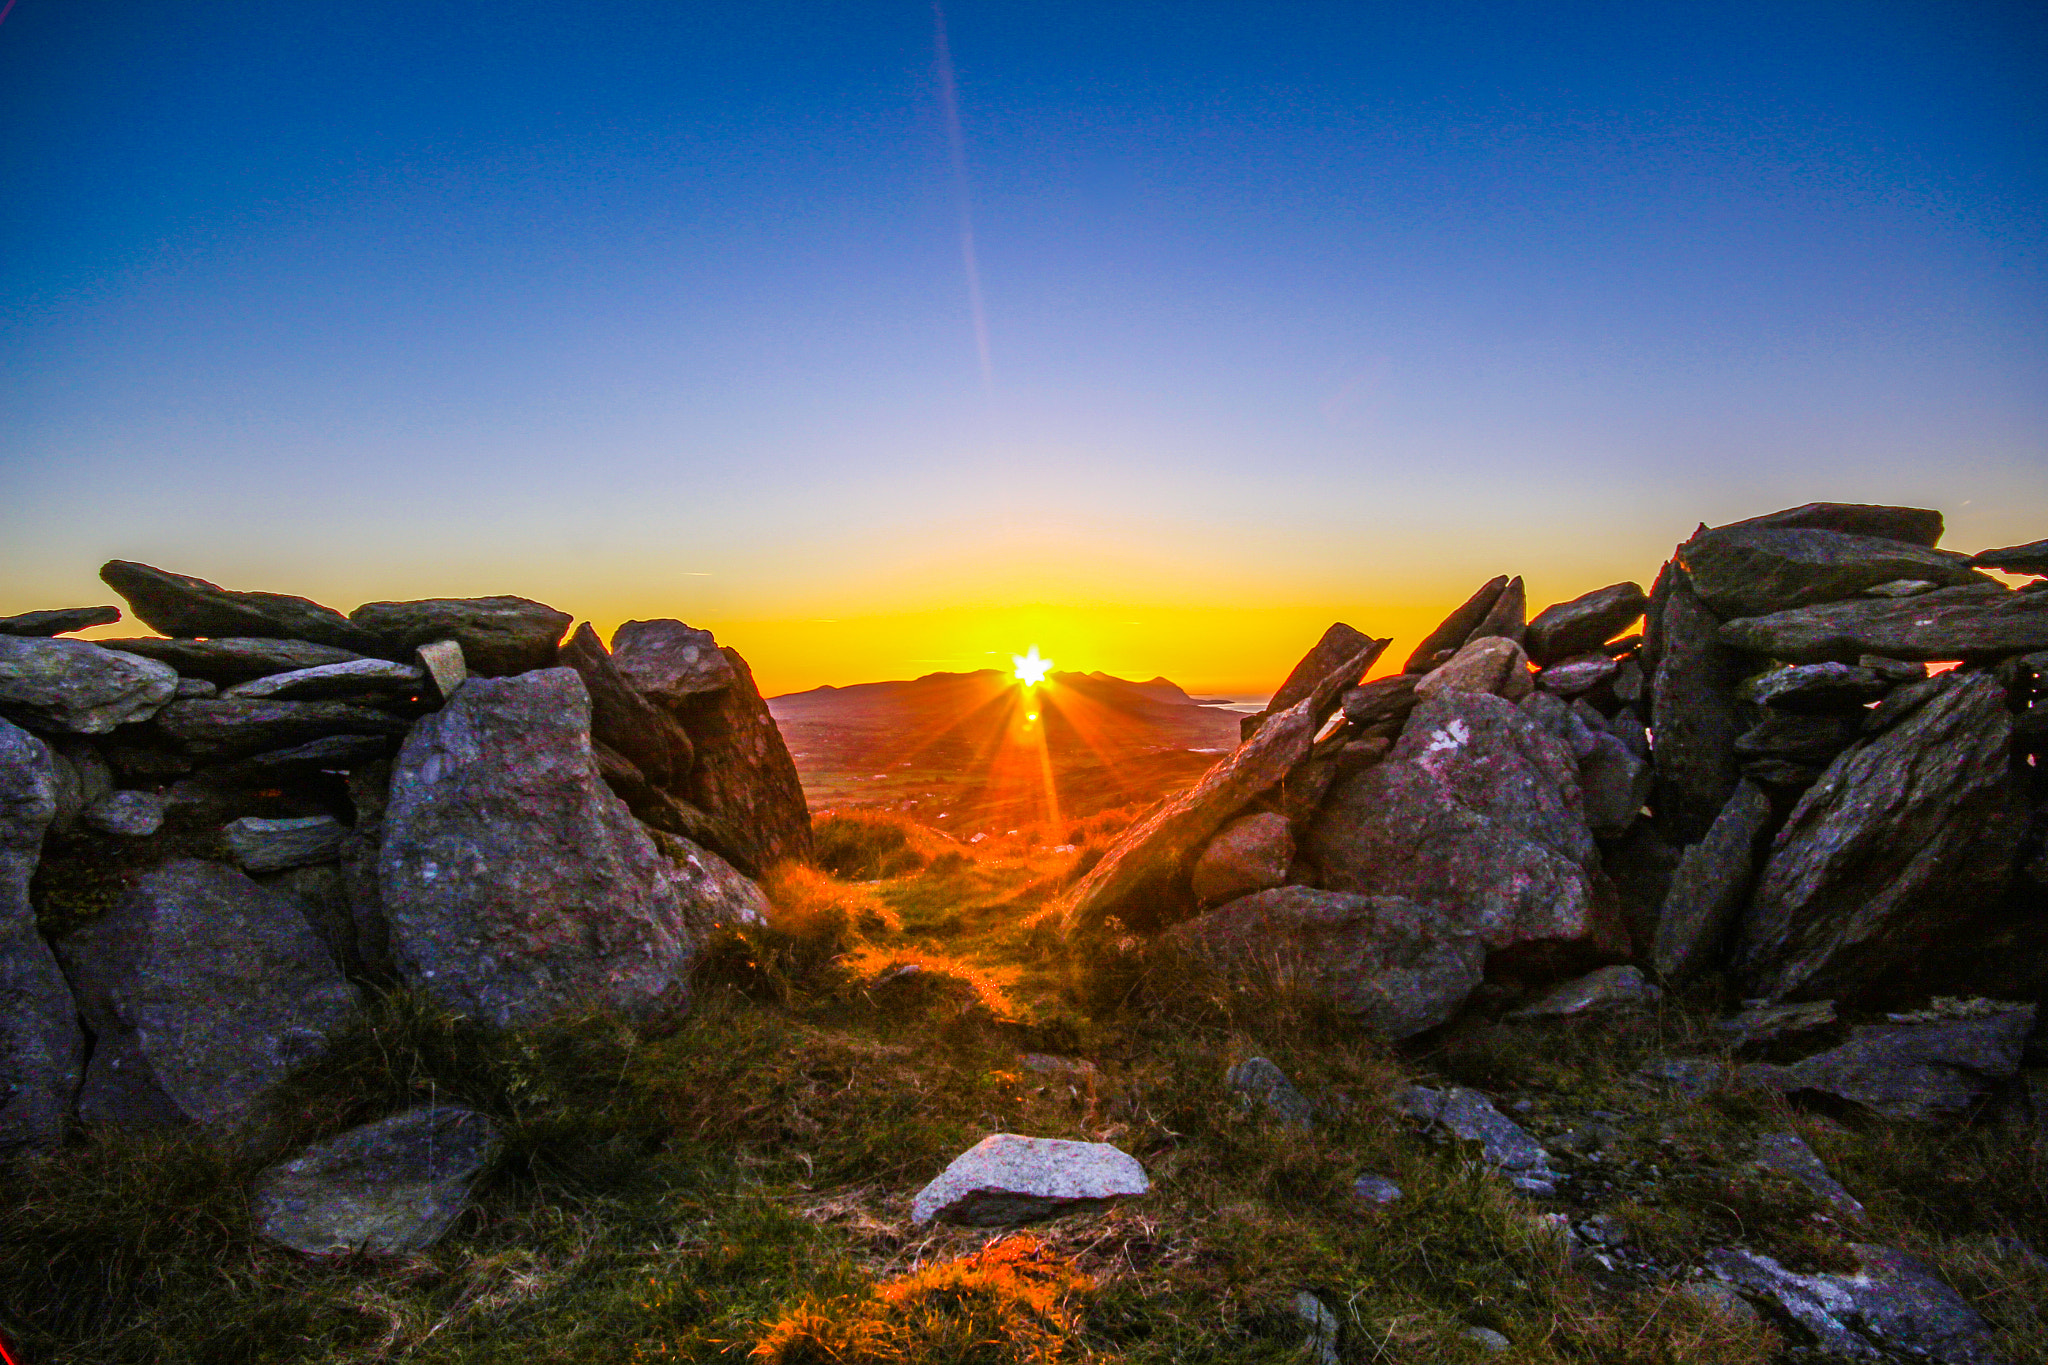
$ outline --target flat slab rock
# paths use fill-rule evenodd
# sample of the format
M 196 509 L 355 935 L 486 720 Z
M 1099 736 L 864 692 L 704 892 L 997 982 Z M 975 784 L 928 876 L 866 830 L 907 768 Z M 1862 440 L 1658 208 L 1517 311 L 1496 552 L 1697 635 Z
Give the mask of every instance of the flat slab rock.
M 0 636 L 0 706 L 36 727 L 82 734 L 104 734 L 122 724 L 149 719 L 174 698 L 178 683 L 177 674 L 168 666 L 79 640 Z
M 1722 619 L 1753 616 L 1847 598 L 1864 590 L 1899 580 L 1921 580 L 1956 586 L 1980 579 L 1964 557 L 1887 538 L 1810 528 L 1738 526 L 1707 532 L 1679 547 L 1678 560 L 1702 601 Z
M 182 677 L 229 685 L 261 677 L 341 663 L 362 661 L 364 656 L 352 650 L 300 640 L 259 637 L 226 637 L 199 639 L 136 637 L 94 641 L 102 648 L 154 660 L 169 665 Z
M 1151 1184 L 1137 1160 L 1111 1145 L 997 1133 L 974 1145 L 913 1198 L 912 1221 L 919 1225 L 937 1220 L 974 1226 L 999 1226 L 1032 1221 L 1068 1212 L 1095 1210 L 1119 1199 L 1145 1194 Z
M 98 625 L 113 624 L 121 619 L 120 609 L 110 606 L 96 606 L 33 611 L 0 618 L 0 635 L 22 637 L 52 637 Z
M 2000 1365 L 1988 1323 L 1922 1259 L 1892 1248 L 1852 1243 L 1859 1267 L 1853 1274 L 1800 1274 L 1788 1270 L 1771 1257 L 1738 1248 L 1721 1248 L 1707 1253 L 1706 1267 L 1719 1278 L 1778 1305 L 1813 1336 L 1817 1347 L 1835 1357 L 1891 1359 L 1898 1350 L 1939 1365 Z
M 1504 1173 L 1515 1187 L 1528 1193 L 1548 1195 L 1554 1193 L 1557 1174 L 1549 1168 L 1548 1153 L 1532 1135 L 1496 1110 L 1489 1099 L 1479 1092 L 1456 1086 L 1442 1090 L 1418 1086 L 1406 1088 L 1393 1099 L 1396 1112 L 1430 1126 L 1440 1125 L 1457 1139 L 1479 1142 L 1483 1161 Z
M 573 620 L 569 615 L 532 600 L 514 596 L 365 603 L 350 613 L 349 622 L 376 643 L 373 651 L 404 659 L 421 646 L 444 640 L 457 641 L 468 672 L 485 677 L 509 676 L 554 665 L 558 643 Z
M 419 1107 L 348 1131 L 313 1146 L 259 1176 L 252 1192 L 252 1212 L 260 1235 L 298 1251 L 310 1254 L 361 1252 L 400 1254 L 421 1251 L 439 1239 L 462 1211 L 475 1178 L 488 1165 L 500 1145 L 497 1130 L 487 1117 L 455 1105 Z
M 110 560 L 100 570 L 100 578 L 128 601 L 135 616 L 151 628 L 171 637 L 267 637 L 309 641 L 361 652 L 372 652 L 376 642 L 338 612 L 300 597 L 272 593 L 228 590 L 208 581 L 128 561 Z
M 2012 591 L 1998 584 L 1977 584 L 1948 588 L 1905 599 L 1856 599 L 1728 620 L 1719 630 L 1720 641 L 1736 649 L 1797 664 L 1832 660 L 1853 663 L 1865 653 L 1903 660 L 1940 660 L 1994 658 L 2048 648 L 2048 593 Z

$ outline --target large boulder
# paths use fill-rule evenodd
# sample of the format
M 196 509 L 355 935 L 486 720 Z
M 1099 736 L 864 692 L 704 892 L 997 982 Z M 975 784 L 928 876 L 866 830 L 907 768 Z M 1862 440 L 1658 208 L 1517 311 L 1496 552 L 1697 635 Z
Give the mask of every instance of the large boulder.
M 744 659 L 734 649 L 721 649 L 734 678 L 727 688 L 696 696 L 679 716 L 695 745 L 694 765 L 680 795 L 731 831 L 734 843 L 724 850 L 744 870 L 758 875 L 782 860 L 808 860 L 813 845 L 810 813 L 795 763 Z
M 1327 889 L 1364 895 L 1405 897 L 1441 913 L 1446 928 L 1475 934 L 1494 953 L 1544 967 L 1627 954 L 1628 939 L 1612 889 L 1597 872 L 1598 849 L 1582 818 L 1576 767 L 1565 745 L 1515 706 L 1490 694 L 1449 694 L 1418 706 L 1387 761 L 1338 779 L 1306 834 L 1305 846 Z
M 688 973 L 698 948 L 672 869 L 622 803 L 605 788 L 590 749 L 588 695 L 575 671 L 556 667 L 500 679 L 471 679 L 445 708 L 416 724 L 397 761 L 383 818 L 378 888 L 399 976 L 438 1000 L 500 1026 L 535 1020 L 568 1008 L 602 1004 L 638 1013 L 688 1004 Z
M 257 1231 L 266 1238 L 306 1254 L 402 1254 L 422 1251 L 442 1236 L 467 1204 L 470 1188 L 501 1145 L 495 1125 L 486 1116 L 452 1104 L 416 1108 L 347 1131 L 312 1146 L 259 1176 L 252 1189 L 251 1210 Z
M 458 641 L 468 672 L 485 677 L 509 676 L 554 665 L 557 645 L 574 618 L 541 603 L 513 595 L 476 598 L 363 603 L 347 618 L 377 645 L 374 651 L 393 658 L 407 658 L 421 646 L 448 639 Z
M 123 724 L 148 719 L 174 698 L 178 683 L 177 673 L 167 666 L 78 640 L 0 636 L 0 710 L 39 728 L 86 734 L 104 734 Z
M 31 637 L 45 638 L 60 635 L 98 625 L 113 624 L 121 619 L 120 609 L 110 606 L 97 606 L 34 611 L 0 618 L 0 636 Z
M 1890 730 L 1845 752 L 1801 799 L 1774 842 L 1737 945 L 1734 964 L 1748 995 L 1776 999 L 1862 999 L 1957 988 L 1968 983 L 1941 977 L 1951 967 L 1969 970 L 1968 949 L 2000 901 L 2024 832 L 2027 811 L 2010 760 L 2011 721 L 2002 685 L 1988 675 L 1951 676 L 1943 691 Z
M 110 560 L 100 570 L 100 578 L 128 601 L 135 616 L 153 629 L 172 637 L 245 637 L 297 639 L 359 652 L 373 652 L 375 641 L 338 612 L 297 596 L 228 590 L 202 579 L 178 574 L 134 562 Z
M 1136 928 L 1151 929 L 1193 913 L 1193 897 L 1184 884 L 1189 862 L 1216 831 L 1258 797 L 1281 783 L 1308 758 L 1317 732 L 1345 689 L 1355 684 L 1384 642 L 1372 642 L 1328 673 L 1310 694 L 1272 717 L 1234 751 L 1209 769 L 1194 786 L 1172 797 L 1123 833 L 1098 863 L 1058 904 L 1063 930 L 1068 935 L 1096 929 L 1113 916 Z
M 1648 603 L 1641 587 L 1635 582 L 1624 582 L 1589 592 L 1567 602 L 1551 605 L 1529 622 L 1524 638 L 1524 646 L 1534 662 L 1545 667 L 1583 653 L 1594 652 L 1643 616 Z
M 1929 548 L 1939 543 L 1944 529 L 1944 518 L 1939 510 L 1873 505 L 1819 502 L 1811 503 L 1751 518 L 1715 529 L 1725 531 L 1754 528 L 1782 528 L 1822 530 L 1868 537 L 1878 537 Z
M 692 741 L 678 722 L 635 690 L 587 622 L 579 627 L 560 651 L 560 661 L 578 672 L 591 699 L 593 738 L 628 759 L 645 779 L 657 788 L 668 789 L 687 777 L 695 759 Z
M 1662 832 L 1676 844 L 1692 844 L 1703 838 L 1734 789 L 1740 775 L 1734 744 L 1743 727 L 1733 690 L 1747 670 L 1744 659 L 1718 637 L 1719 621 L 1680 578 L 1668 586 L 1659 619 L 1660 650 L 1653 677 L 1651 729 L 1655 737 L 1655 807 Z
M 85 1047 L 73 1000 L 50 949 L 38 933 L 28 893 L 44 834 L 56 812 L 55 783 L 49 750 L 35 737 L 0 719 L 0 1156 L 19 1149 L 49 1149 L 60 1142 L 84 1065 Z
M 630 685 L 643 696 L 673 709 L 687 706 L 693 698 L 731 686 L 736 675 L 710 631 L 691 627 L 671 617 L 653 620 L 624 622 L 614 633 L 611 645 L 613 662 Z
M 169 666 L 184 677 L 228 685 L 271 675 L 363 660 L 364 656 L 353 650 L 300 640 L 245 637 L 198 639 L 169 639 L 139 637 L 101 640 L 94 642 L 103 648 L 158 661 Z
M 350 1012 L 357 998 L 296 902 L 221 864 L 179 858 L 145 875 L 107 915 L 76 930 L 57 946 L 94 1044 L 78 1103 L 83 1120 L 126 1126 L 192 1122 L 225 1136 L 244 1126 L 279 1079 L 320 1052 L 327 1036 Z
M 1899 580 L 1916 580 L 1956 586 L 1982 580 L 1961 555 L 1888 539 L 1815 529 L 1742 526 L 1717 529 L 1682 544 L 1677 555 L 1694 591 L 1714 613 L 1724 619 L 1753 616 L 1852 597 L 1857 593 Z
M 1391 1041 L 1406 1038 L 1447 1021 L 1481 980 L 1486 950 L 1475 936 L 1446 928 L 1428 908 L 1397 897 L 1356 895 L 1288 885 L 1246 896 L 1173 927 L 1158 941 L 1162 961 L 1182 958 L 1228 979 L 1259 978 L 1297 989 L 1358 1020 L 1369 1032 Z
M 1905 599 L 1867 598 L 1816 605 L 1729 620 L 1719 630 L 1720 641 L 1735 648 L 1790 663 L 1855 662 L 1866 653 L 1904 660 L 1989 660 L 2048 648 L 2048 592 L 2015 592 L 1994 583 L 1945 588 Z

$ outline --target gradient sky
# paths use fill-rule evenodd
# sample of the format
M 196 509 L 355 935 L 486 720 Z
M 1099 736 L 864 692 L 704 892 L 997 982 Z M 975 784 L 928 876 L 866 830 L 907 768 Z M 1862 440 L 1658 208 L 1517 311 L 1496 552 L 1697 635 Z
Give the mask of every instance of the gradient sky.
M 945 7 L 990 364 L 979 359 L 932 7 L 909 0 L 559 5 L 19 0 L 0 28 L 0 613 L 111 600 L 94 572 L 110 556 L 328 602 L 516 592 L 595 620 L 676 615 L 740 648 L 769 692 L 1003 663 L 1034 641 L 1062 667 L 1168 677 L 1209 693 L 1268 690 L 1331 619 L 1412 640 L 1490 574 L 1526 574 L 1533 607 L 1655 569 L 1691 528 L 1819 498 L 1939 506 L 1965 551 L 2048 536 L 2048 13 L 2039 4 L 1149 3 L 954 0 Z

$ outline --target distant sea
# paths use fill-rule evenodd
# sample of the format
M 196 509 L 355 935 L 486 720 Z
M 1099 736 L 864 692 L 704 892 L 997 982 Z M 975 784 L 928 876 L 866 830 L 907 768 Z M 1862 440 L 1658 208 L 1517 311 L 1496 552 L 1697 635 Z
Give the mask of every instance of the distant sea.
M 1271 699 L 1270 695 L 1264 697 L 1242 698 L 1196 697 L 1192 699 L 1198 704 L 1248 714 L 1253 714 L 1263 710 Z

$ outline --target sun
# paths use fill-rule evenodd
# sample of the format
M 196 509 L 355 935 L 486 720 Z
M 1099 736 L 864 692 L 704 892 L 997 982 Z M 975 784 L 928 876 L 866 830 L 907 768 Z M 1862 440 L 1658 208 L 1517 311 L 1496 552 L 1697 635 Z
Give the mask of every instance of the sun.
M 1043 682 L 1054 661 L 1041 658 L 1037 647 L 1034 643 L 1025 656 L 1012 655 L 1015 676 L 1027 688 Z

